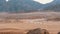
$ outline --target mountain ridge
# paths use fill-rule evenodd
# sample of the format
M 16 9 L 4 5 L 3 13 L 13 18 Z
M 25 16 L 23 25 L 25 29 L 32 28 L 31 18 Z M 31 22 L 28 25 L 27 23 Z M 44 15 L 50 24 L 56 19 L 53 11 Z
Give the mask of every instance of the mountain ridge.
M 11 0 L 7 2 L 4 0 L 0 0 L 0 12 L 30 12 L 31 9 L 31 11 L 40 10 L 54 10 L 52 11 L 57 10 L 58 12 L 58 8 L 60 12 L 60 3 L 59 2 L 60 0 L 54 0 L 53 2 L 46 4 L 42 4 L 32 0 Z M 57 5 L 57 8 L 55 10 L 55 6 Z M 59 5 L 59 6 L 58 7 L 58 5 Z

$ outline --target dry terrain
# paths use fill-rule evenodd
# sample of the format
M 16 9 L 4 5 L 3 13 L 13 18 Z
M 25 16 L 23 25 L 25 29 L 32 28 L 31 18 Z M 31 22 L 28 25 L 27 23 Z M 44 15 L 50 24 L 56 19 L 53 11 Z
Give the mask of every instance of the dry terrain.
M 60 12 L 34 12 L 30 13 L 0 13 L 0 32 L 18 32 L 21 34 L 26 34 L 26 32 L 32 29 L 39 28 L 45 29 L 48 30 L 49 34 L 58 34 L 59 31 L 60 33 Z M 22 33 L 20 33 L 20 32 L 21 32 Z

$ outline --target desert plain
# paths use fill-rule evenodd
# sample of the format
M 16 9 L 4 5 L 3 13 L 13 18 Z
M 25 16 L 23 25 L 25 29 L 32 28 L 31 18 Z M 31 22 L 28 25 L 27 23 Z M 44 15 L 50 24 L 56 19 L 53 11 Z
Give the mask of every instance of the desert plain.
M 0 32 L 20 32 L 22 32 L 17 34 L 26 34 L 27 32 L 28 31 L 32 29 L 39 28 L 48 30 L 49 34 L 58 34 L 59 31 L 60 33 L 60 12 L 37 12 L 23 13 L 7 13 L 4 12 L 0 13 Z M 16 34 L 17 33 L 15 33 L 15 34 Z

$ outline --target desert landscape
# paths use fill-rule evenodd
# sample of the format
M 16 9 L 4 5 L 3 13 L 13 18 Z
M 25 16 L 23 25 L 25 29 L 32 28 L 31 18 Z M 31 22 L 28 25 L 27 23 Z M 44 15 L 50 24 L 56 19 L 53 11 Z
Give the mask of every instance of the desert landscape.
M 5 13 L 5 12 L 0 13 L 0 34 L 27 34 L 28 31 L 36 29 L 36 28 L 46 29 L 49 32 L 49 34 L 58 34 L 60 32 L 60 12 L 51 12 L 49 11 L 49 12 L 30 12 L 30 13 Z M 43 32 L 42 34 L 44 34 Z M 4 32 L 5 32 L 5 33 Z M 6 33 L 7 32 L 7 33 Z M 10 32 L 11 32 L 11 33 Z M 45 34 L 46 34 L 46 33 Z

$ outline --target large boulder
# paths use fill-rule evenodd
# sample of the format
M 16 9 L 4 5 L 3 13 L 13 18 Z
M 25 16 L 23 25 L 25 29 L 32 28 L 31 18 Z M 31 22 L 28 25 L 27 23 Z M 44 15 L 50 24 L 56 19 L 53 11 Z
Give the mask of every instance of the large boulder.
M 37 28 L 32 30 L 31 30 L 26 33 L 28 34 L 49 34 L 49 32 L 45 29 Z
M 26 33 L 28 34 L 41 34 L 41 29 L 40 28 L 36 28 L 36 29 L 31 30 Z
M 42 29 L 41 34 L 49 34 L 49 33 L 46 29 Z
M 60 32 L 57 33 L 60 34 Z

